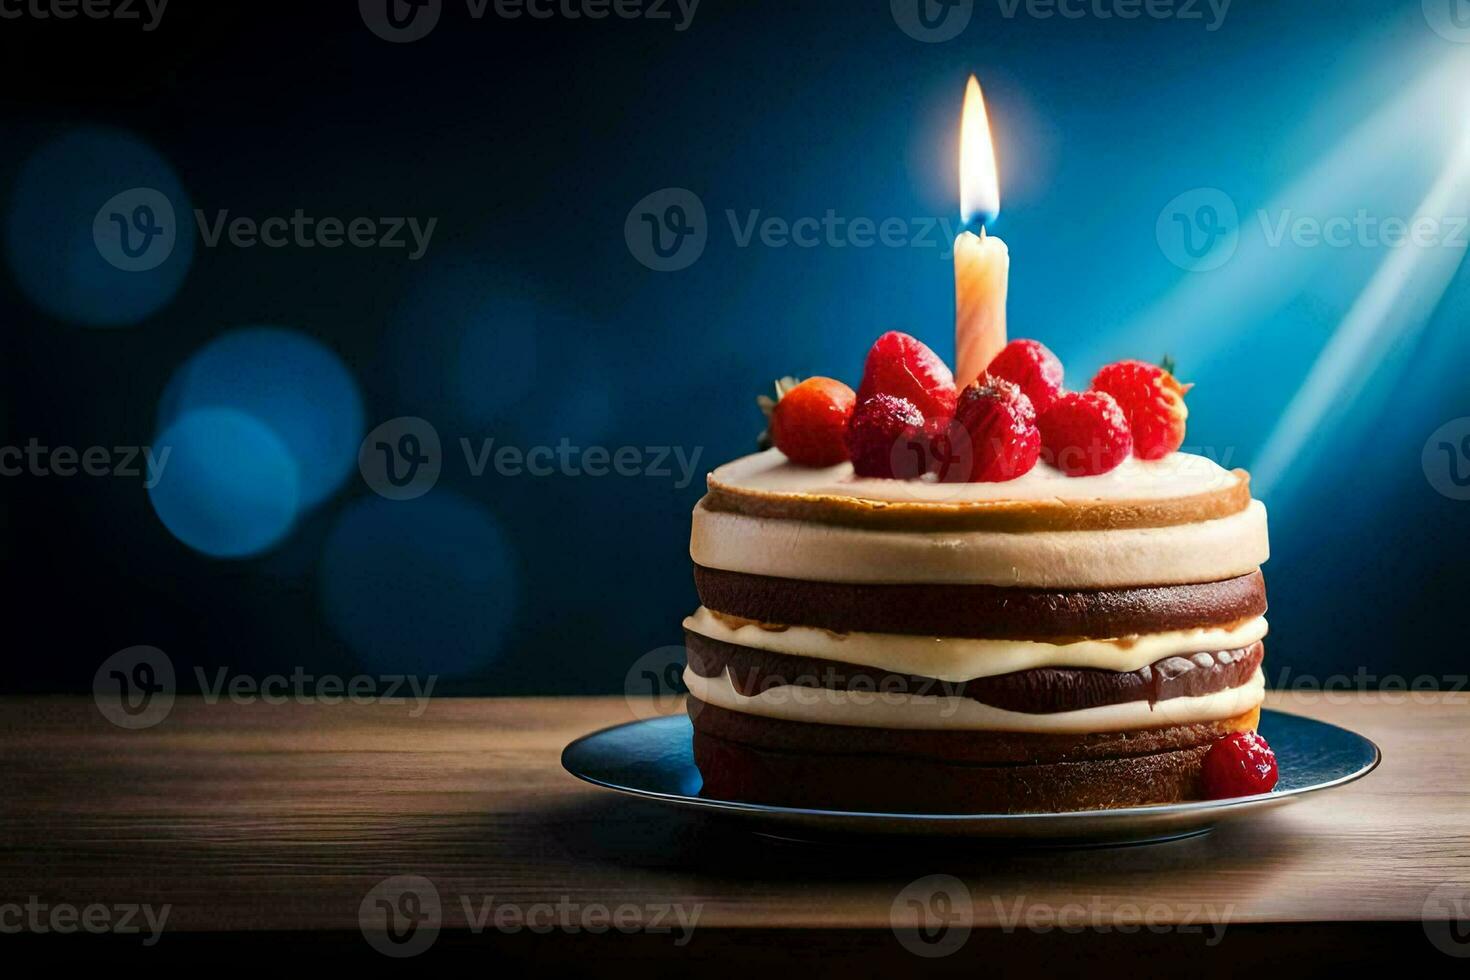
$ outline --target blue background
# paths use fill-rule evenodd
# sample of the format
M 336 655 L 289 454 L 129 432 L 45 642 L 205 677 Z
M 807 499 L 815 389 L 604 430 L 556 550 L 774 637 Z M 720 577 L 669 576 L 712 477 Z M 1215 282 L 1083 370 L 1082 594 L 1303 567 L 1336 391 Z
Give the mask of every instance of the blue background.
M 1270 678 L 1463 673 L 1458 603 L 1466 592 L 1470 504 L 1437 493 L 1420 458 L 1431 432 L 1470 412 L 1465 324 L 1470 284 L 1452 245 L 1407 262 L 1380 244 L 1270 246 L 1257 216 L 1410 216 L 1437 181 L 1449 181 L 1452 217 L 1470 200 L 1455 152 L 1470 136 L 1470 48 L 1434 32 L 1419 0 L 1311 4 L 1235 1 L 1216 31 L 1204 20 L 1033 17 L 981 1 L 958 38 L 927 44 L 899 30 L 886 0 L 802 4 L 705 0 L 683 33 L 666 21 L 474 21 L 454 2 L 423 41 L 389 45 L 368 31 L 351 4 L 233 11 L 170 9 L 155 32 L 109 21 L 5 24 L 3 166 L 6 230 L 3 443 L 126 447 L 155 442 L 200 351 L 261 326 L 311 338 L 326 362 L 267 347 L 222 370 L 195 408 L 247 402 L 282 427 L 250 483 L 250 444 L 215 443 L 251 507 L 200 505 L 166 525 L 141 479 L 26 475 L 2 479 L 12 620 L 11 676 L 16 689 L 86 689 L 99 662 L 119 648 L 148 643 L 169 652 L 187 688 L 193 670 L 442 673 L 440 690 L 527 693 L 619 691 L 638 657 L 679 640 L 678 621 L 696 604 L 687 561 L 688 516 L 708 467 L 750 450 L 762 423 L 753 400 L 779 375 L 831 374 L 855 384 L 867 345 L 884 329 L 906 329 L 952 356 L 953 276 L 943 233 L 900 247 L 739 247 L 729 223 L 770 216 L 957 220 L 956 143 L 960 96 L 971 70 L 985 87 L 1001 171 L 1002 212 L 994 230 L 1010 244 L 1010 334 L 1041 338 L 1061 356 L 1075 385 L 1109 359 L 1173 355 L 1191 391 L 1188 445 L 1258 472 L 1272 531 Z M 154 278 L 127 282 L 130 324 L 105 324 L 57 299 L 126 275 L 69 254 L 105 198 L 139 184 L 172 188 L 182 224 L 193 207 L 232 215 L 411 216 L 438 223 L 422 260 L 400 250 L 206 247 L 195 232 Z M 701 456 L 692 485 L 670 476 L 473 476 L 459 443 L 490 438 L 498 445 L 678 447 Z M 358 440 L 398 415 L 427 419 L 445 447 L 439 484 L 416 501 L 381 501 L 357 473 Z M 680 272 L 652 272 L 630 252 L 623 225 L 635 202 L 667 186 L 692 190 L 708 213 L 704 254 Z M 1240 216 L 1235 254 L 1211 272 L 1180 268 L 1158 226 L 1167 204 L 1199 187 L 1222 190 Z M 1405 286 L 1372 318 L 1366 347 L 1322 378 L 1326 397 L 1290 406 L 1380 268 L 1404 262 Z M 297 510 L 287 534 L 242 527 L 246 558 L 210 554 L 220 514 L 275 513 L 276 492 Z M 59 139 L 95 148 L 69 159 L 36 158 Z M 302 479 L 276 479 L 282 445 L 295 457 Z M 1298 444 L 1279 434 L 1283 418 L 1304 419 Z

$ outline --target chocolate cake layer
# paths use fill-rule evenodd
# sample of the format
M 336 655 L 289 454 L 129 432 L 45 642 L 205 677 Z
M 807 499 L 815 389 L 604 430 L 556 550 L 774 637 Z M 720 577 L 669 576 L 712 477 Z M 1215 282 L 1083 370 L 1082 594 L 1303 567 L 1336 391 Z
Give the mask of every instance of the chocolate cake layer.
M 879 812 L 1022 813 L 1108 808 L 1176 802 L 1201 796 L 1201 767 L 1208 745 L 1127 757 L 1009 766 L 971 765 L 896 757 L 872 757 L 856 754 L 813 755 L 757 748 L 696 731 L 693 743 L 695 760 L 703 778 L 702 797 L 786 806 Z
M 1143 700 L 1153 703 L 1179 697 L 1195 697 L 1241 686 L 1252 677 L 1263 659 L 1264 649 L 1260 641 L 1240 649 L 1167 657 L 1132 672 L 1085 668 L 1036 668 L 957 682 L 893 672 L 855 664 L 790 655 L 722 642 L 685 630 L 689 668 L 702 677 L 716 677 L 728 670 L 735 690 L 746 697 L 787 685 L 835 690 L 969 698 L 992 707 L 1035 714 L 1048 714 Z
M 732 711 L 689 697 L 686 706 L 696 732 L 756 748 L 821 756 L 895 757 L 906 760 L 924 759 L 948 763 L 991 765 L 1016 765 L 1139 756 L 1204 746 L 1229 733 L 1255 729 L 1259 715 L 1258 709 L 1221 721 L 1172 725 L 1127 731 L 1080 734 L 1045 734 L 952 730 L 882 729 L 791 721 Z
M 764 623 L 811 626 L 838 632 L 880 632 L 930 636 L 1015 639 L 1105 638 L 1231 624 L 1263 615 L 1267 608 L 1263 576 L 1258 571 L 1222 581 L 1182 585 L 1055 591 L 978 585 L 826 583 L 733 572 L 694 565 L 694 576 L 701 603 L 711 610 Z

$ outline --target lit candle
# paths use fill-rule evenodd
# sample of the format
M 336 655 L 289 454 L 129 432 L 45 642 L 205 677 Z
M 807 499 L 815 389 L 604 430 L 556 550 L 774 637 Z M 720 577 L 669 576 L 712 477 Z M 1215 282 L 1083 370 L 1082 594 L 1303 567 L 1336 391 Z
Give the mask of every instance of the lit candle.
M 954 243 L 956 298 L 955 336 L 956 340 L 955 381 L 961 388 L 975 380 L 1006 343 L 1006 303 L 1009 263 L 1008 249 L 1002 240 L 985 232 L 985 223 L 993 222 L 999 211 L 999 193 L 994 151 L 981 89 L 973 74 L 967 84 L 962 113 L 960 149 L 960 196 L 962 220 L 968 225 L 979 223 L 980 235 L 963 230 Z

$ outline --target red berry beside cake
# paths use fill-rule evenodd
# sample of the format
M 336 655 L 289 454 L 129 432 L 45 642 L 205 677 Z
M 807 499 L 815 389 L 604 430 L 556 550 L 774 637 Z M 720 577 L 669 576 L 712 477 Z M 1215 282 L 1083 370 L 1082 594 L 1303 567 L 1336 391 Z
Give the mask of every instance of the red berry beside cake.
M 694 513 L 691 549 L 701 606 L 685 623 L 695 754 L 708 796 L 807 807 L 944 812 L 1038 812 L 1150 804 L 1269 791 L 1276 778 L 1275 760 L 1255 731 L 1264 689 L 1266 517 L 1245 473 L 1181 451 L 1187 389 L 1167 369 L 1133 360 L 1104 367 L 1085 391 L 1066 390 L 1061 362 L 1041 343 L 1021 339 L 1006 345 L 977 380 L 958 392 L 948 366 L 916 338 L 891 331 L 873 344 L 857 392 L 828 377 L 777 386 L 782 398 L 770 409 L 772 448 L 716 468 Z

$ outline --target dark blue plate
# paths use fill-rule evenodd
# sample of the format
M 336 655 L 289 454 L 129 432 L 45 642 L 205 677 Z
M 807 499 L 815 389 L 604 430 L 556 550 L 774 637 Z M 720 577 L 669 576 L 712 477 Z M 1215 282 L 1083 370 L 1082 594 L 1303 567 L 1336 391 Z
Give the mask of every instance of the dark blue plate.
M 944 814 L 852 812 L 793 808 L 700 797 L 702 779 L 693 759 L 690 720 L 683 714 L 632 722 L 586 735 L 565 747 L 561 762 L 569 773 L 594 785 L 671 805 L 727 815 L 749 821 L 755 831 L 781 837 L 808 838 L 839 834 L 947 835 L 1064 846 L 1133 843 L 1174 839 L 1208 832 L 1220 822 L 1286 804 L 1307 794 L 1343 785 L 1370 773 L 1382 758 L 1376 744 L 1354 732 L 1323 722 L 1267 709 L 1261 712 L 1260 730 L 1277 755 L 1281 778 L 1272 793 L 1240 798 L 1078 812 L 1023 814 Z

